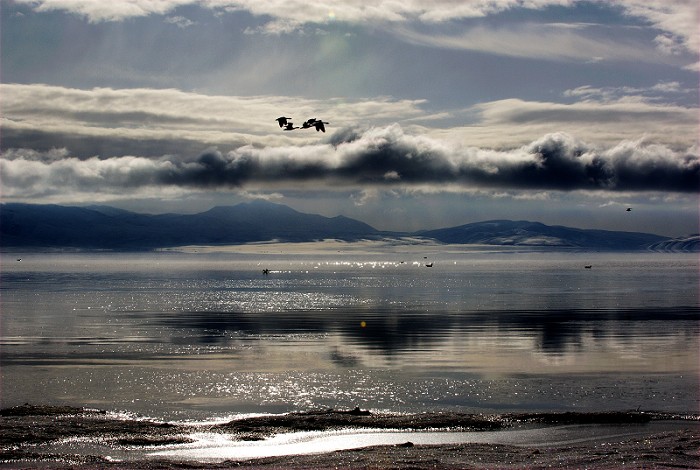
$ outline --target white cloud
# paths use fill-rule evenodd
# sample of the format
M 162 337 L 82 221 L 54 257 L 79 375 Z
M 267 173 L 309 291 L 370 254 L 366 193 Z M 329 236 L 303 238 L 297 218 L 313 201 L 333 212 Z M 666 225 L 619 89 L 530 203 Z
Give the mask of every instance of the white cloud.
M 518 8 L 536 10 L 554 6 L 569 6 L 590 2 L 621 9 L 627 15 L 642 19 L 665 33 L 661 35 L 694 54 L 698 52 L 698 5 L 696 0 L 623 0 L 611 3 L 607 0 L 472 0 L 468 1 L 438 0 L 427 2 L 420 0 L 406 0 L 399 2 L 392 0 L 377 0 L 371 3 L 364 0 L 316 0 L 311 6 L 306 0 L 112 0 L 103 2 L 92 0 L 14 0 L 29 5 L 39 12 L 60 10 L 84 16 L 91 22 L 118 21 L 129 18 L 156 14 L 165 15 L 184 5 L 198 5 L 220 11 L 247 11 L 254 15 L 273 18 L 272 22 L 286 25 L 283 29 L 308 23 L 325 23 L 337 21 L 360 24 L 367 22 L 396 23 L 419 22 L 436 24 L 467 18 L 483 17 Z
M 91 0 L 16 0 L 17 2 L 30 5 L 37 11 L 65 11 L 83 16 L 92 22 L 109 21 L 120 21 L 128 18 L 158 14 L 167 14 L 184 5 L 196 5 L 224 12 L 246 11 L 258 16 L 267 16 L 299 24 L 339 21 L 351 23 L 374 22 L 394 22 L 417 21 L 429 23 L 440 23 L 462 18 L 477 18 L 515 8 L 540 9 L 552 6 L 571 6 L 578 0 L 471 0 L 467 1 L 437 0 L 428 3 L 421 0 L 407 0 L 400 2 L 392 0 L 377 0 L 370 3 L 364 0 L 316 0 L 311 6 L 306 0 L 113 0 L 106 2 Z
M 666 107 L 670 103 L 680 103 L 686 105 L 681 108 L 686 109 L 688 104 L 692 103 L 697 93 L 696 89 L 682 88 L 680 82 L 674 81 L 660 82 L 653 86 L 641 87 L 622 86 L 612 87 L 594 87 L 587 85 L 563 91 L 564 96 L 578 99 L 590 103 L 625 106 L 631 103 L 646 103 L 651 110 L 666 103 Z
M 480 26 L 472 28 L 458 35 L 447 35 L 421 33 L 406 27 L 397 27 L 392 30 L 406 41 L 419 45 L 434 47 L 477 51 L 513 57 L 532 58 L 552 61 L 557 60 L 596 62 L 613 60 L 659 61 L 658 57 L 636 43 L 625 44 L 610 38 L 601 37 L 587 32 L 581 28 L 572 28 L 566 25 L 528 23 L 499 28 Z
M 656 28 L 667 33 L 662 36 L 662 39 L 658 46 L 667 53 L 677 53 L 679 46 L 697 56 L 700 47 L 699 24 L 700 7 L 697 0 L 625 0 L 616 4 L 629 15 L 641 18 L 647 21 Z
M 671 81 L 669 82 L 661 82 L 653 86 L 651 90 L 664 93 L 673 93 L 685 91 L 680 88 L 680 83 L 676 81 Z
M 86 17 L 90 22 L 119 21 L 129 18 L 147 16 L 153 14 L 167 14 L 182 5 L 197 3 L 192 0 L 111 0 L 107 1 L 87 0 L 15 0 L 16 2 L 31 5 L 37 12 L 58 11 L 65 11 Z
M 183 29 L 187 28 L 195 24 L 194 22 L 182 16 L 170 16 L 166 17 L 164 21 L 169 24 L 173 24 Z
M 98 88 L 87 90 L 44 85 L 0 84 L 0 93 L 3 97 L 3 115 L 4 147 L 32 147 L 31 134 L 54 134 L 57 145 L 61 146 L 62 136 L 96 140 L 95 152 L 86 156 L 100 155 L 98 140 L 119 139 L 123 141 L 146 142 L 158 156 L 157 142 L 178 141 L 192 141 L 201 149 L 212 146 L 239 146 L 243 144 L 262 146 L 316 142 L 325 135 L 314 130 L 290 132 L 282 132 L 275 120 L 280 115 L 292 116 L 299 123 L 311 117 L 329 120 L 328 131 L 365 122 L 379 124 L 421 116 L 422 100 L 396 100 L 386 97 L 357 101 L 348 101 L 340 99 L 321 100 L 276 96 L 217 96 L 167 89 L 122 89 Z M 20 134 L 26 140 L 12 139 L 14 134 Z
M 377 202 L 380 198 L 380 193 L 379 189 L 375 188 L 367 188 L 362 190 L 357 193 L 350 196 L 350 198 L 354 205 L 360 207 L 372 202 Z
M 664 100 L 664 96 L 676 97 L 686 92 L 676 82 L 664 82 L 647 88 L 612 88 L 580 87 L 566 92 L 568 97 L 581 100 L 570 104 L 509 99 L 481 103 L 452 115 L 454 120 L 467 115 L 474 124 L 447 128 L 429 127 L 442 125 L 444 114 L 433 116 L 423 112 L 423 100 L 399 100 L 383 97 L 360 101 L 303 99 L 298 97 L 264 96 L 243 97 L 206 95 L 169 89 L 122 89 L 100 88 L 85 90 L 43 85 L 0 84 L 0 93 L 3 97 L 3 148 L 49 149 L 67 147 L 70 152 L 81 157 L 131 155 L 153 156 L 168 153 L 192 156 L 209 147 L 229 149 L 247 145 L 260 148 L 310 145 L 326 139 L 351 140 L 366 127 L 384 126 L 396 122 L 403 123 L 414 135 L 423 134 L 447 145 L 463 145 L 487 148 L 514 148 L 531 142 L 534 136 L 546 134 L 554 130 L 567 132 L 589 142 L 611 146 L 623 140 L 642 139 L 676 148 L 687 148 L 696 141 L 699 109 L 672 104 Z M 298 123 L 312 117 L 328 120 L 327 135 L 312 130 L 283 132 L 274 120 L 279 115 L 292 116 Z
M 479 117 L 476 123 L 469 126 L 441 129 L 419 128 L 423 132 L 436 138 L 465 145 L 473 145 L 496 148 L 511 148 L 529 143 L 534 135 L 543 135 L 555 129 L 601 145 L 613 145 L 622 140 L 635 140 L 642 138 L 676 148 L 687 148 L 696 142 L 698 123 L 698 107 L 691 108 L 633 95 L 613 98 L 612 91 L 601 90 L 590 87 L 583 87 L 568 91 L 569 96 L 582 98 L 584 100 L 570 104 L 530 101 L 519 99 L 507 99 L 481 103 L 465 111 L 469 115 L 477 113 Z
M 671 55 L 680 55 L 685 49 L 681 43 L 675 38 L 669 35 L 657 35 L 654 41 L 656 44 L 658 49 L 666 54 Z

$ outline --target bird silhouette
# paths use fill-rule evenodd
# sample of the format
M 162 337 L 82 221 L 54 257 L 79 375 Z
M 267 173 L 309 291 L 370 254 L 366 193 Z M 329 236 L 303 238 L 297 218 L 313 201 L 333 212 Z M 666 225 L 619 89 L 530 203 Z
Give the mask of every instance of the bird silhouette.
M 304 122 L 301 127 L 303 129 L 307 129 L 313 127 L 316 120 L 315 118 L 311 118 Z
M 294 127 L 292 122 L 287 122 L 285 127 L 282 129 L 285 131 L 290 131 L 295 129 L 299 129 L 299 127 Z
M 627 208 L 626 211 L 629 212 L 633 209 L 630 208 Z
M 324 124 L 329 124 L 328 122 L 324 122 L 321 120 L 317 120 L 313 122 L 313 124 L 317 131 L 321 131 L 325 133 L 325 128 Z
M 277 118 L 276 120 L 281 128 L 284 127 L 291 118 L 282 116 L 282 117 Z

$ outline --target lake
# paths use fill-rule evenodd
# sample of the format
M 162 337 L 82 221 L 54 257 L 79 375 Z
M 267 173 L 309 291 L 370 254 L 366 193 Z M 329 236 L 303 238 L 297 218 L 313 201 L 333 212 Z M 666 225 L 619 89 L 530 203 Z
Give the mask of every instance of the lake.
M 324 408 L 364 408 L 395 412 L 437 410 L 470 412 L 627 410 L 632 409 L 698 413 L 700 315 L 697 254 L 560 252 L 445 246 L 373 246 L 340 244 L 266 245 L 150 253 L 3 253 L 0 280 L 0 325 L 1 407 L 29 402 L 86 406 L 170 420 L 222 420 L 248 413 L 273 413 Z

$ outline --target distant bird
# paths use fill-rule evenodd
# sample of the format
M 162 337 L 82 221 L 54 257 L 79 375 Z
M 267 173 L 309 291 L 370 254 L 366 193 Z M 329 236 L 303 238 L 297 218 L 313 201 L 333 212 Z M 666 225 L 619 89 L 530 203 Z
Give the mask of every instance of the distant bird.
M 329 124 L 328 122 L 324 122 L 321 120 L 315 120 L 313 123 L 313 124 L 317 131 L 321 131 L 325 133 L 325 128 L 324 124 Z
M 277 118 L 276 120 L 281 128 L 284 127 L 291 118 L 282 116 L 282 117 Z
M 285 131 L 290 131 L 295 129 L 299 129 L 299 127 L 294 127 L 292 122 L 287 122 L 285 127 L 282 129 Z
M 628 212 L 630 212 L 632 209 L 628 207 L 626 210 Z
M 592 267 L 592 265 L 585 265 L 584 268 L 587 269 L 591 269 Z
M 433 262 L 429 263 L 424 265 L 427 266 L 425 267 L 432 268 L 433 266 Z
M 311 118 L 304 122 L 301 127 L 303 129 L 307 129 L 313 127 L 316 120 L 315 118 Z

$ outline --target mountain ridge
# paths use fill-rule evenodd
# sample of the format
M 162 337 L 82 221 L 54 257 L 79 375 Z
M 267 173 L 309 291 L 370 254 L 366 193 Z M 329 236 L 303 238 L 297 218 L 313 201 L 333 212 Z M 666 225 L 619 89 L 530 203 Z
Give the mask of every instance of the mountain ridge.
M 653 234 L 646 233 L 574 228 L 557 225 L 546 225 L 540 222 L 534 222 L 522 220 L 516 221 L 498 219 L 433 230 L 421 231 L 421 235 L 436 239 L 445 243 L 466 244 L 478 243 L 490 245 L 542 246 L 575 248 L 591 247 L 616 250 L 623 249 L 644 249 L 651 244 L 660 242 L 669 238 Z
M 304 214 L 282 204 L 266 203 L 244 203 L 234 206 L 218 206 L 199 214 L 142 214 L 104 206 L 91 206 L 87 207 L 6 203 L 0 205 L 0 247 L 55 247 L 101 249 L 151 249 L 196 244 L 237 244 L 278 239 L 291 242 L 319 240 L 329 238 L 353 241 L 379 232 L 365 223 L 348 218 L 331 218 L 314 214 Z
M 300 212 L 285 205 L 262 201 L 253 201 L 231 206 L 216 206 L 198 214 L 143 214 L 106 206 L 72 206 L 7 203 L 0 204 L 0 247 L 99 249 L 122 250 L 144 250 L 189 245 L 216 245 L 271 241 L 304 242 L 326 239 L 351 241 L 406 237 L 420 237 L 448 244 L 476 244 L 502 246 L 544 247 L 565 249 L 616 250 L 694 251 L 700 250 L 697 237 L 673 238 L 647 233 L 574 228 L 522 220 L 516 221 L 500 219 L 482 221 L 438 229 L 413 232 L 394 232 L 380 231 L 366 223 L 341 215 L 330 217 Z

